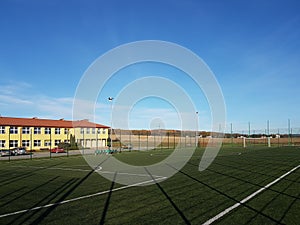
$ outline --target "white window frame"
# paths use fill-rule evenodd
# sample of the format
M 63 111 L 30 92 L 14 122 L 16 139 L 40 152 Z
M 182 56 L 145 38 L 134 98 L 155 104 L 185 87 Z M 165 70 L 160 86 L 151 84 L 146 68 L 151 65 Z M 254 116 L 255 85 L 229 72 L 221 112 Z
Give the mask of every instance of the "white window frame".
M 22 147 L 29 147 L 30 145 L 30 140 L 22 140 Z
M 40 147 L 41 145 L 41 140 L 34 140 L 34 141 L 33 145 L 34 143 L 34 147 Z
M 61 133 L 61 128 L 55 128 L 55 134 L 60 135 Z
M 45 127 L 44 130 L 44 134 L 49 135 L 51 134 L 51 128 L 49 127 Z
M 18 147 L 18 140 L 11 140 L 9 141 L 9 145 L 11 148 L 15 148 Z
M 30 134 L 30 127 L 22 127 L 22 134 Z
M 41 127 L 34 127 L 34 134 L 41 134 Z
M 44 146 L 48 147 L 49 146 L 50 148 L 51 144 L 51 141 L 49 140 L 44 140 Z
M 0 126 L 0 134 L 5 134 L 6 133 L 5 126 Z
M 0 140 L 0 148 L 5 148 L 6 142 L 6 140 Z
M 18 128 L 19 127 L 14 126 L 10 127 L 10 134 L 18 134 Z
M 61 140 L 57 139 L 56 141 L 55 139 L 54 145 L 56 146 L 60 145 L 58 144 L 61 143 Z

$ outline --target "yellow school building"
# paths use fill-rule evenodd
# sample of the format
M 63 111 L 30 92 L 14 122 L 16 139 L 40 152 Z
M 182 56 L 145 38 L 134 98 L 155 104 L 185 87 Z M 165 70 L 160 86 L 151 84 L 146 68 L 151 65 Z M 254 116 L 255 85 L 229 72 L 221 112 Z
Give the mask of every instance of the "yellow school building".
M 57 147 L 59 143 L 64 142 L 69 143 L 71 135 L 75 137 L 75 141 L 82 146 L 88 148 L 99 148 L 107 146 L 108 132 L 109 127 L 101 124 L 93 123 L 87 120 L 83 120 L 73 121 L 61 119 L 58 120 L 34 118 L 24 118 L 4 117 L 0 116 L 0 150 L 5 149 L 9 149 L 17 147 L 25 147 L 29 150 L 43 150 Z

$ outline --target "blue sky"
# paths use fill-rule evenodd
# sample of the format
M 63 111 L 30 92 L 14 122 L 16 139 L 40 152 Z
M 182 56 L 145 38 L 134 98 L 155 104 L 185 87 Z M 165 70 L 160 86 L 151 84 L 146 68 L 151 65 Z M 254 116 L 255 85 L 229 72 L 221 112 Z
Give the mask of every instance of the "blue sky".
M 143 40 L 162 40 L 176 43 L 189 49 L 202 58 L 214 73 L 222 89 L 227 109 L 227 124 L 232 123 L 235 129 L 247 129 L 249 120 L 256 129 L 264 129 L 269 119 L 272 128 L 287 127 L 287 120 L 291 119 L 292 126 L 300 127 L 300 87 L 300 65 L 300 2 L 295 0 L 253 1 L 223 0 L 203 1 L 192 0 L 164 1 L 97 1 L 93 0 L 83 1 L 2 0 L 0 3 L 0 114 L 4 116 L 54 118 L 72 119 L 72 105 L 77 86 L 84 73 L 94 60 L 111 49 L 126 43 Z M 96 110 L 96 122 L 110 125 L 110 103 L 106 100 L 107 96 L 116 96 L 122 88 L 132 81 L 146 75 L 160 74 L 160 68 L 156 67 L 156 71 L 144 65 L 115 75 L 99 95 Z M 165 128 L 178 128 L 173 116 L 174 109 L 164 101 L 157 99 L 146 99 L 137 104 L 130 116 L 131 128 L 149 128 L 159 115 L 170 115 L 165 122 Z M 208 103 L 203 94 L 192 82 L 177 71 L 170 69 L 169 73 L 176 74 L 172 79 L 183 87 L 190 96 L 199 112 L 200 129 L 210 129 L 210 111 Z M 163 74 L 170 79 L 170 74 Z

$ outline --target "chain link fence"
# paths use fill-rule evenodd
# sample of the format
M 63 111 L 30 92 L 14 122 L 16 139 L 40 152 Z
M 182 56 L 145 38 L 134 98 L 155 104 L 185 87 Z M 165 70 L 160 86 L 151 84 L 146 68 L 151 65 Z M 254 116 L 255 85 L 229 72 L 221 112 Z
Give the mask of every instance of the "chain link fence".
M 73 151 L 67 151 L 61 154 L 52 154 L 48 152 L 39 152 L 16 157 L 12 156 L 0 157 L 1 160 L 9 160 L 18 159 L 48 157 L 67 156 L 81 154 L 93 154 L 99 150 L 103 153 L 107 154 L 107 151 L 113 150 L 113 152 L 132 151 L 136 150 L 143 151 L 152 150 L 173 149 L 177 147 L 185 148 L 186 147 L 206 147 L 209 141 L 211 145 L 218 142 L 218 138 L 220 138 L 220 132 L 202 131 L 188 131 L 162 129 L 150 130 L 131 130 L 113 129 L 112 138 L 112 147 L 93 148 L 89 148 Z M 244 124 L 245 129 L 234 129 L 233 124 L 230 124 L 224 134 L 224 137 L 222 141 L 223 146 L 234 147 L 245 147 L 268 146 L 272 147 L 293 146 L 300 146 L 300 127 L 293 127 L 289 125 L 285 128 L 271 128 L 268 126 L 264 129 L 257 129 L 251 124 Z M 108 145 L 110 142 L 109 138 Z

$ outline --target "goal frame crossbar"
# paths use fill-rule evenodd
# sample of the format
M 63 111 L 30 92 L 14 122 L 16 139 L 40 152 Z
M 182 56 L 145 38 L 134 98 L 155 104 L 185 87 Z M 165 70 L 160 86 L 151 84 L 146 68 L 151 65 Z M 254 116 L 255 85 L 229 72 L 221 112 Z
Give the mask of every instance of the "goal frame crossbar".
M 259 138 L 253 138 L 247 137 L 243 137 L 243 147 L 246 148 L 247 146 L 247 140 L 259 140 L 260 141 L 265 139 Z M 267 141 L 267 146 L 270 147 L 271 147 L 271 137 L 267 137 L 265 138 Z

